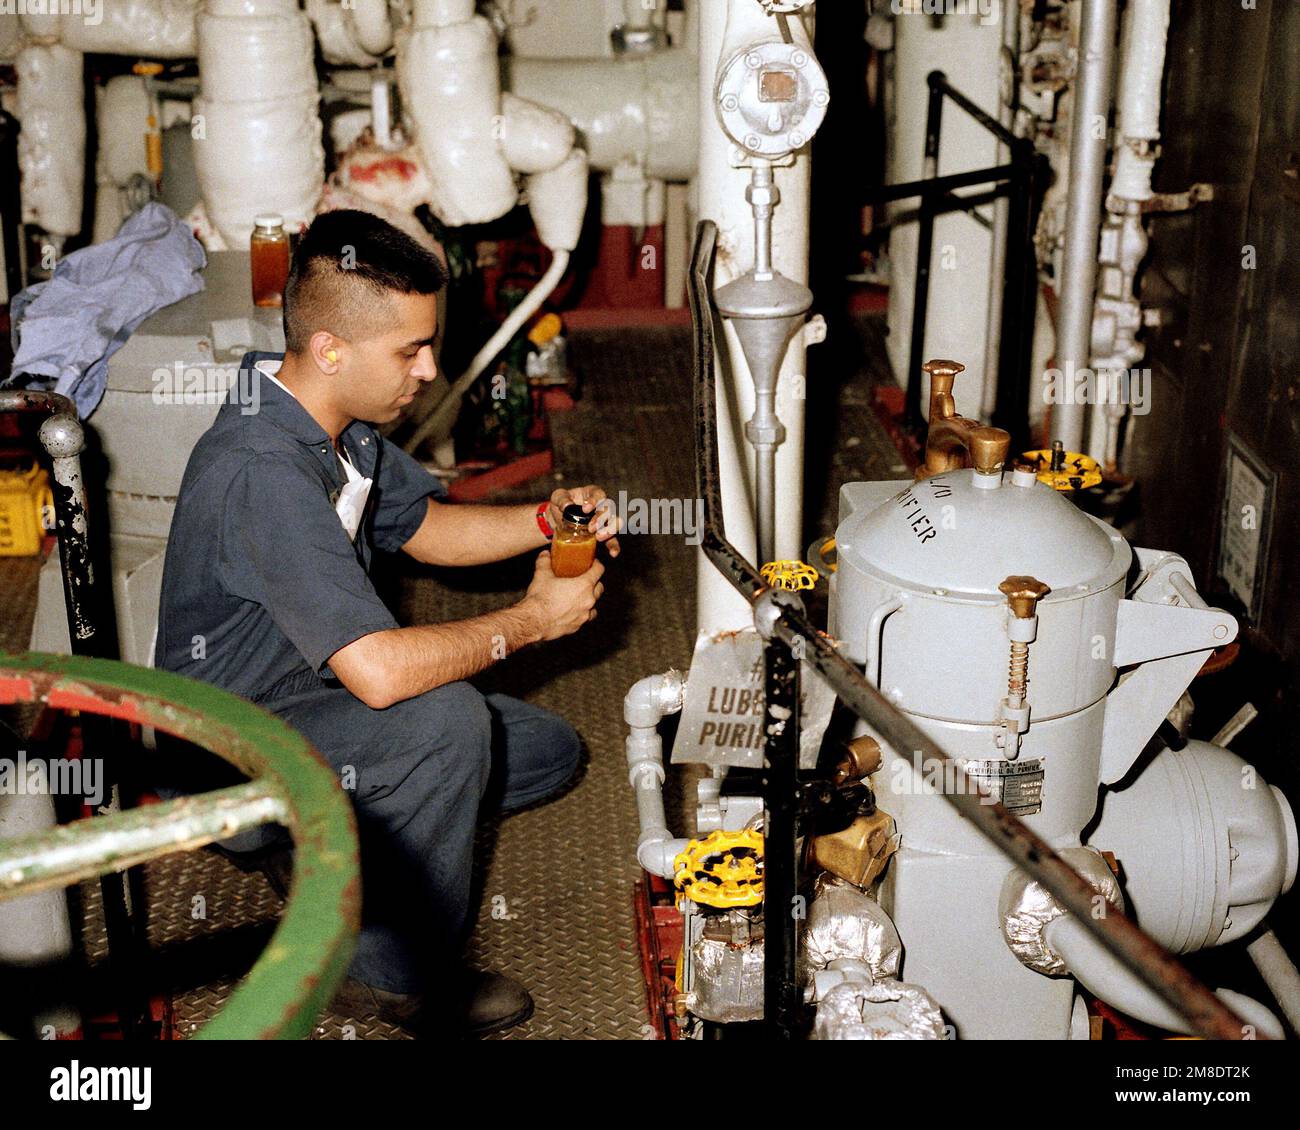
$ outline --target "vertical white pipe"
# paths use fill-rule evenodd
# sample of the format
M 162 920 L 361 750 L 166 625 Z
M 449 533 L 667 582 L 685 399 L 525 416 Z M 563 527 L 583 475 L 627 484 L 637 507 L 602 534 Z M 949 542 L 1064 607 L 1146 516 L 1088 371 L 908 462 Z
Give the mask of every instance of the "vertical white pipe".
M 390 93 L 389 81 L 386 75 L 376 74 L 372 79 L 371 87 L 372 97 L 371 109 L 372 127 L 375 144 L 381 148 L 388 149 L 391 144 L 390 126 L 391 122 Z
M 699 102 L 700 124 L 697 217 L 713 219 L 718 227 L 718 247 L 713 281 L 716 289 L 751 268 L 755 257 L 753 212 L 744 195 L 751 178 L 750 168 L 732 168 L 728 159 L 732 145 L 716 121 L 714 87 L 723 48 L 728 56 L 745 43 L 780 39 L 778 26 L 753 0 L 699 3 Z M 718 339 L 717 424 L 722 502 L 728 539 L 752 561 L 756 559 L 754 453 L 743 437 L 743 424 L 755 411 L 755 389 L 733 328 L 725 324 Z M 805 352 L 803 333 L 795 334 L 780 368 L 777 397 L 778 413 L 786 429 L 786 439 L 776 453 L 775 511 L 776 525 L 775 553 L 778 558 L 800 558 L 803 483 Z M 791 166 L 772 169 L 782 199 L 772 215 L 772 267 L 805 286 L 808 282 L 810 157 L 805 148 Z M 698 625 L 704 631 L 732 630 L 753 625 L 751 608 L 700 553 L 697 569 Z M 800 18 L 789 18 L 793 38 L 812 48 Z
M 975 13 L 976 4 L 966 4 L 964 15 L 950 15 L 937 24 L 919 10 L 906 11 L 895 18 L 893 62 L 894 71 L 887 176 L 890 182 L 910 181 L 926 175 L 922 158 L 928 102 L 926 76 L 933 69 L 943 70 L 958 89 L 991 113 L 999 104 L 998 82 L 1002 29 Z M 968 369 L 956 386 L 957 403 L 965 415 L 977 415 L 983 398 L 986 337 L 994 234 L 969 214 L 954 212 L 935 219 L 924 357 L 950 357 L 961 361 Z M 920 404 L 928 405 L 928 376 L 908 371 L 919 233 L 916 199 L 896 202 L 888 208 L 892 224 L 889 237 L 890 272 L 887 348 L 895 377 L 905 387 L 920 379 Z M 997 161 L 997 139 L 954 104 L 947 101 L 943 113 L 938 175 L 989 167 Z M 987 186 L 976 186 L 962 194 L 981 194 Z
M 1119 133 L 1126 138 L 1155 139 L 1159 137 L 1159 121 L 1162 85 L 1170 11 L 1170 0 L 1132 0 L 1126 16 L 1127 34 L 1125 41 L 1124 63 L 1119 76 Z
M 83 55 L 58 43 L 48 45 L 26 44 L 17 56 L 16 114 L 21 126 L 16 145 L 21 178 L 22 222 L 36 225 L 52 235 L 73 236 L 80 232 L 84 181 L 86 125 L 83 104 Z
M 985 342 L 985 358 L 980 413 L 981 420 L 991 419 L 996 403 L 1001 340 L 1001 325 L 1009 199 L 1004 195 L 994 202 L 994 220 L 991 234 L 987 324 Z M 999 72 L 1009 66 L 1012 72 L 1005 98 L 999 93 L 998 119 L 1009 130 L 1014 127 L 1018 80 L 1015 73 L 1019 56 L 1019 8 L 1015 0 L 999 0 L 1003 50 L 999 60 Z M 1009 147 L 999 139 L 997 146 L 997 164 L 1009 162 Z
M 1107 222 L 1101 246 L 1112 248 L 1099 279 L 1108 292 L 1094 297 L 1094 320 L 1104 303 L 1110 307 L 1100 325 L 1110 326 L 1109 341 L 1097 343 L 1100 355 L 1092 359 L 1094 369 L 1124 370 L 1140 363 L 1145 352 L 1130 323 L 1117 327 L 1118 309 L 1137 318 L 1136 276 L 1147 245 L 1139 205 L 1152 197 L 1151 181 L 1159 130 L 1162 85 L 1171 0 L 1131 0 L 1124 13 L 1118 78 L 1115 169 L 1106 198 Z M 1101 397 L 1092 406 L 1087 451 L 1107 468 L 1118 468 L 1119 433 L 1126 411 L 1124 404 L 1103 402 Z
M 1075 374 L 1090 366 L 1090 339 L 1097 262 L 1103 176 L 1107 143 L 1107 125 L 1116 24 L 1117 0 L 1082 0 L 1078 53 L 1071 125 L 1069 194 L 1067 202 L 1056 365 L 1063 373 L 1065 393 L 1053 407 L 1051 439 L 1061 439 L 1067 451 L 1082 451 L 1085 406 L 1068 393 Z

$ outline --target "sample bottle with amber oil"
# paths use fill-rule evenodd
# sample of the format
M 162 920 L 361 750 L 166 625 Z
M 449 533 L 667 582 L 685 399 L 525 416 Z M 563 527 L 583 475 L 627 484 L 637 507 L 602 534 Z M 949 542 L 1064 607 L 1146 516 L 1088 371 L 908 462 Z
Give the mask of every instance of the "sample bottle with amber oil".
M 255 217 L 255 227 L 250 238 L 251 275 L 254 304 L 259 307 L 281 307 L 289 272 L 290 262 L 290 240 L 284 228 L 283 218 L 277 214 L 261 214 Z
M 551 549 L 551 564 L 554 575 L 558 577 L 576 577 L 586 572 L 593 563 L 597 542 L 596 530 L 592 526 L 597 514 L 585 512 L 581 504 L 570 504 L 562 511 L 562 521 L 554 533 Z

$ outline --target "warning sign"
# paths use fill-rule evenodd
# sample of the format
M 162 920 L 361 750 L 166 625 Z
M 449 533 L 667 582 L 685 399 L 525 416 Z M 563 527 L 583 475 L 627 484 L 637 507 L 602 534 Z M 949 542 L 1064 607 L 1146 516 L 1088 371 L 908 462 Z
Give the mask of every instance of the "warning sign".
M 764 645 L 755 629 L 719 634 L 700 632 L 687 681 L 681 720 L 670 760 L 675 764 L 688 763 L 747 768 L 762 768 L 765 739 Z M 835 701 L 834 691 L 807 662 L 801 664 L 800 695 L 800 768 L 814 768 L 820 744 Z

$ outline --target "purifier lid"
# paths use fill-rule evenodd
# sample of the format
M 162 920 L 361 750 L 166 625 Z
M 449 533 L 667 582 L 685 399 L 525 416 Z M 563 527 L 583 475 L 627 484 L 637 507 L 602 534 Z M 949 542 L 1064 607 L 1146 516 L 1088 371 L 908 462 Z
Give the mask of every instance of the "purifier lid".
M 1126 572 L 1132 553 L 1120 534 L 1082 512 L 1057 492 L 1036 480 L 1022 485 L 1008 474 L 994 485 L 971 469 L 960 469 L 906 485 L 880 506 L 851 514 L 837 530 L 836 547 L 842 569 L 845 563 L 871 574 L 883 574 L 906 585 L 944 593 L 1000 596 L 998 585 L 1011 575 L 1031 575 L 1052 588 L 1048 600 L 1108 586 Z

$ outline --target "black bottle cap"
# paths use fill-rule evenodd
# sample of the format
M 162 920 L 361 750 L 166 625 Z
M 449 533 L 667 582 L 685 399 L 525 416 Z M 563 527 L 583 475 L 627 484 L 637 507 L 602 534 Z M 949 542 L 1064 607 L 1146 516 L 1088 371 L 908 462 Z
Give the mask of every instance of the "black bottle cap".
M 565 521 L 586 526 L 595 516 L 595 512 L 588 513 L 584 509 L 582 504 L 575 503 L 565 506 L 562 512 L 562 516 Z

